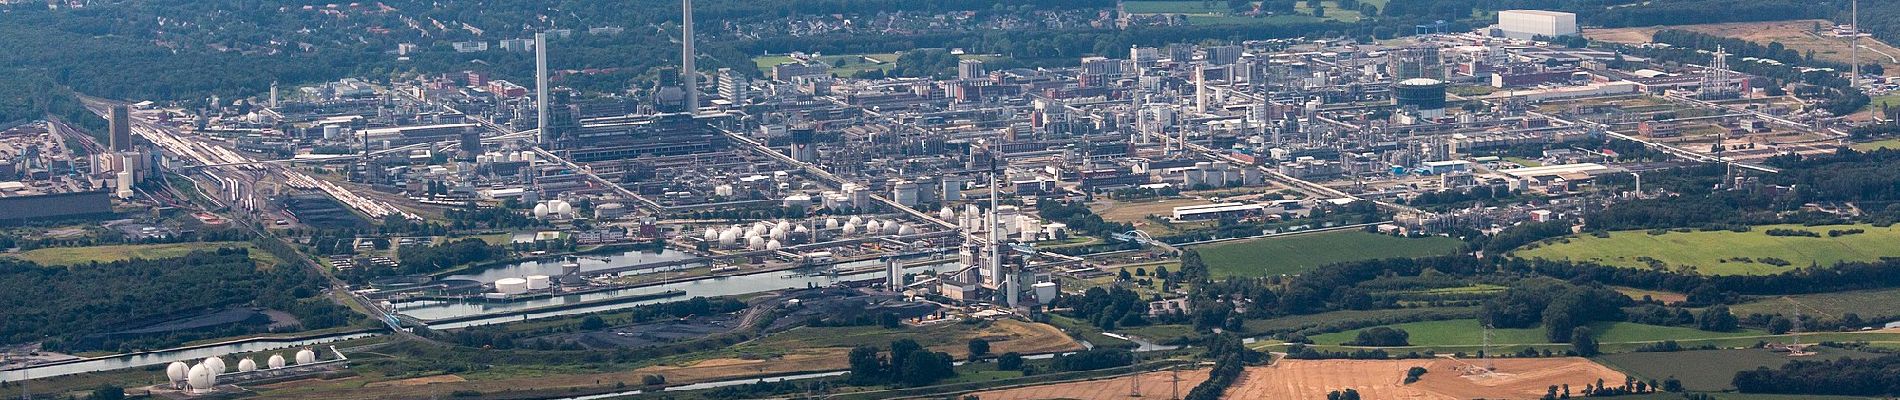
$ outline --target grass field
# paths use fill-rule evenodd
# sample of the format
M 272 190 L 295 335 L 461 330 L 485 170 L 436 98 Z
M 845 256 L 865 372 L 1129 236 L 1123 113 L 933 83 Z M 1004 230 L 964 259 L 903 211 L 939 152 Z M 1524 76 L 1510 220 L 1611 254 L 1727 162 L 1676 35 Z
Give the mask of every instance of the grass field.
M 1670 339 L 1679 340 L 1707 339 L 1761 335 L 1759 331 L 1711 332 L 1681 327 L 1669 327 L 1620 322 L 1598 322 L 1590 325 L 1600 343 L 1644 342 Z M 1451 346 L 1473 346 L 1482 344 L 1482 328 L 1477 319 L 1460 319 L 1399 324 L 1388 326 L 1404 330 L 1410 334 L 1409 344 L 1424 347 Z M 1492 329 L 1492 343 L 1497 345 L 1546 344 L 1550 342 L 1545 335 L 1544 329 L 1540 327 L 1524 329 Z M 1354 340 L 1359 331 L 1355 330 L 1309 337 L 1316 345 L 1337 345 Z
M 1780 353 L 1756 349 L 1739 349 L 1735 350 L 1710 350 L 1655 353 L 1628 353 L 1604 355 L 1597 359 L 1603 363 L 1626 373 L 1639 377 L 1660 380 L 1673 376 L 1682 381 L 1686 389 L 1697 391 L 1715 391 L 1732 390 L 1731 381 L 1737 371 L 1750 370 L 1760 367 L 1776 368 L 1794 359 Z M 1851 356 L 1858 358 L 1875 358 L 1878 354 L 1829 348 L 1817 348 L 1822 353 L 1816 356 L 1798 358 L 1804 360 L 1834 359 Z M 1696 366 L 1689 369 L 1683 366 Z
M 250 243 L 240 242 L 191 242 L 187 243 L 136 245 L 116 245 L 75 247 L 41 248 L 10 256 L 49 266 L 84 264 L 94 262 L 110 262 L 136 258 L 147 259 L 173 258 L 183 256 L 195 250 L 210 250 L 229 247 L 250 249 L 251 258 L 260 261 L 265 268 L 282 262 L 266 252 L 254 248 Z
M 1387 258 L 1420 257 L 1450 254 L 1457 251 L 1462 243 L 1455 239 L 1435 236 L 1424 238 L 1402 238 L 1353 230 L 1327 232 L 1223 242 L 1196 247 L 1214 277 L 1241 276 L 1268 276 L 1284 274 L 1298 274 L 1321 265 L 1345 262 Z
M 896 53 L 879 53 L 871 54 L 820 55 L 816 60 L 834 66 L 831 70 L 833 76 L 848 77 L 858 72 L 875 69 L 888 70 L 893 67 L 900 54 Z M 791 55 L 766 55 L 765 56 L 755 57 L 753 61 L 761 71 L 770 71 L 773 66 L 782 63 L 792 61 Z M 878 60 L 875 62 L 865 59 L 868 58 Z M 840 66 L 840 62 L 845 64 Z
M 1632 268 L 1648 268 L 1645 257 L 1665 263 L 1670 270 L 1690 270 L 1705 275 L 1761 275 L 1778 273 L 1815 264 L 1826 266 L 1845 261 L 1875 261 L 1882 257 L 1900 256 L 1900 246 L 1893 245 L 1900 237 L 1900 227 L 1876 227 L 1869 225 L 1804 227 L 1796 225 L 1756 226 L 1751 232 L 1712 231 L 1704 232 L 1673 232 L 1653 236 L 1645 231 L 1611 232 L 1609 238 L 1582 236 L 1562 239 L 1569 242 L 1526 246 L 1514 251 L 1517 258 L 1592 261 L 1614 266 Z M 1769 236 L 1764 231 L 1775 228 L 1800 229 L 1822 234 L 1822 238 Z M 1835 237 L 1825 237 L 1826 230 L 1864 229 L 1867 233 Z M 1760 261 L 1767 258 L 1777 258 L 1789 262 L 1789 266 L 1775 266 Z M 1749 258 L 1749 262 L 1734 260 L 1738 257 Z
M 1191 25 L 1281 24 L 1327 20 L 1350 22 L 1356 21 L 1364 17 L 1356 10 L 1343 10 L 1339 8 L 1336 1 L 1325 1 L 1321 4 L 1326 8 L 1324 19 L 1311 16 L 1311 10 L 1302 2 L 1296 4 L 1296 14 L 1254 17 L 1237 14 L 1227 7 L 1227 3 L 1223 1 L 1172 0 L 1150 1 L 1126 1 L 1123 6 L 1129 14 L 1184 14 Z M 1374 4 L 1383 8 L 1383 2 L 1365 2 Z
M 1745 316 L 1752 313 L 1769 314 L 1791 314 L 1795 307 L 1789 300 L 1799 303 L 1800 312 L 1810 315 L 1819 314 L 1837 318 L 1848 313 L 1854 313 L 1864 318 L 1900 315 L 1900 289 L 1872 290 L 1796 295 L 1758 299 L 1729 307 L 1733 314 Z
M 1478 311 L 1478 307 L 1426 307 L 1422 308 L 1361 310 L 1345 310 L 1305 315 L 1296 315 L 1262 320 L 1252 319 L 1243 322 L 1249 332 L 1280 331 L 1306 329 L 1325 324 L 1343 321 L 1368 320 L 1409 316 L 1430 312 L 1454 315 L 1474 315 Z
M 1881 149 L 1900 149 L 1900 139 L 1887 139 L 1876 141 L 1852 144 L 1852 148 L 1859 151 L 1869 151 Z M 1900 102 L 1896 102 L 1896 106 L 1900 106 Z

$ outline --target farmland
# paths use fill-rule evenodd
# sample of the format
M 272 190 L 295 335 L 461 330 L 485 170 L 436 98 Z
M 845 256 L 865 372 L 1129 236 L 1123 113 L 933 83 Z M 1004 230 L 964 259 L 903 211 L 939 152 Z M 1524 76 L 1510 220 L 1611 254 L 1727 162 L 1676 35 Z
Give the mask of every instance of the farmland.
M 1844 38 L 1833 37 L 1826 29 L 1832 26 L 1832 22 L 1820 20 L 1794 20 L 1790 21 L 1730 23 L 1585 30 L 1584 35 L 1593 40 L 1621 43 L 1643 43 L 1651 41 L 1655 32 L 1665 29 L 1678 29 L 1745 40 L 1765 45 L 1771 42 L 1779 42 L 1788 48 L 1805 53 L 1812 50 L 1815 58 L 1844 63 L 1850 62 L 1849 48 Z M 1878 62 L 1891 71 L 1900 71 L 1900 48 L 1896 48 L 1873 38 L 1862 38 L 1862 62 Z M 1812 32 L 1817 24 L 1825 30 L 1818 34 Z
M 1531 259 L 1539 258 L 1555 260 L 1591 261 L 1613 266 L 1631 268 L 1651 268 L 1652 263 L 1673 271 L 1692 272 L 1704 275 L 1760 275 L 1773 274 L 1811 265 L 1829 266 L 1844 261 L 1877 261 L 1880 257 L 1900 256 L 1900 246 L 1891 245 L 1900 238 L 1900 227 L 1876 227 L 1869 225 L 1803 227 L 1796 225 L 1756 226 L 1749 232 L 1714 231 L 1672 232 L 1656 235 L 1646 231 L 1629 231 L 1611 232 L 1608 238 L 1585 236 L 1564 238 L 1552 243 L 1532 244 L 1514 251 L 1516 257 Z M 1816 233 L 1823 237 L 1770 236 L 1765 231 L 1778 228 L 1804 230 Z M 1827 230 L 1863 229 L 1866 233 L 1827 238 Z
M 1736 350 L 1708 350 L 1655 353 L 1627 353 L 1606 355 L 1598 358 L 1604 363 L 1625 372 L 1639 377 L 1660 380 L 1672 376 L 1681 380 L 1686 389 L 1698 391 L 1713 391 L 1732 390 L 1731 381 L 1737 371 L 1750 370 L 1760 367 L 1776 368 L 1794 359 L 1780 353 L 1756 349 L 1740 349 Z M 1861 358 L 1874 357 L 1878 354 L 1828 348 L 1816 348 L 1822 353 L 1814 357 L 1804 357 L 1799 360 L 1833 359 L 1850 356 Z M 1682 368 L 1692 364 L 1697 368 Z
M 1577 388 L 1597 382 L 1623 382 L 1624 374 L 1582 358 L 1494 359 L 1496 372 L 1488 374 L 1474 373 L 1479 367 L 1464 360 L 1442 358 L 1436 359 L 1382 360 L 1282 360 L 1271 366 L 1248 368 L 1224 396 L 1235 399 L 1324 399 L 1329 391 L 1352 387 L 1365 399 L 1427 398 L 1431 399 L 1510 398 L 1536 398 L 1544 394 L 1548 386 L 1567 384 Z M 1410 384 L 1400 383 L 1407 369 L 1416 366 L 1429 371 L 1417 382 Z
M 1135 385 L 1128 377 L 1111 378 L 1006 389 L 975 393 L 976 398 L 988 400 L 1075 399 L 1102 399 L 1129 396 Z M 1166 396 L 1174 383 L 1175 374 L 1166 372 L 1147 372 L 1139 375 L 1141 393 L 1155 396 Z M 1178 376 L 1180 389 L 1183 393 L 1207 379 L 1208 371 L 1204 369 L 1181 371 Z
M 253 259 L 263 262 L 264 266 L 274 265 L 281 262 L 266 252 L 256 250 L 250 243 L 236 242 L 193 242 L 191 243 L 131 245 L 115 245 L 80 247 L 62 247 L 35 249 L 11 256 L 47 266 L 84 264 L 94 262 L 108 262 L 135 259 L 156 259 L 180 257 L 197 250 L 214 250 L 220 248 L 248 248 Z
M 1709 339 L 1761 335 L 1760 331 L 1712 332 L 1680 327 L 1670 327 L 1620 322 L 1599 322 L 1589 325 L 1597 334 L 1597 341 L 1607 344 L 1656 341 L 1668 339 L 1681 340 Z M 1410 334 L 1410 345 L 1424 347 L 1477 346 L 1482 344 L 1482 327 L 1476 319 L 1433 321 L 1388 325 L 1393 328 L 1403 329 Z M 1497 345 L 1549 344 L 1543 328 L 1526 328 L 1522 329 L 1492 329 L 1492 344 Z M 1359 334 L 1357 330 L 1313 336 L 1309 338 L 1317 345 L 1336 345 L 1353 340 Z
M 1224 242 L 1196 247 L 1213 275 L 1217 277 L 1250 276 L 1296 275 L 1315 267 L 1328 264 L 1376 259 L 1422 257 L 1451 254 L 1460 248 L 1461 241 L 1447 237 L 1402 238 L 1353 230 L 1346 230 Z
M 1871 290 L 1797 295 L 1757 299 L 1729 307 L 1732 313 L 1745 316 L 1752 313 L 1769 314 L 1788 314 L 1793 312 L 1795 307 L 1789 300 L 1799 304 L 1799 308 L 1802 313 L 1811 315 L 1818 314 L 1837 318 L 1850 312 L 1865 318 L 1900 315 L 1900 289 Z

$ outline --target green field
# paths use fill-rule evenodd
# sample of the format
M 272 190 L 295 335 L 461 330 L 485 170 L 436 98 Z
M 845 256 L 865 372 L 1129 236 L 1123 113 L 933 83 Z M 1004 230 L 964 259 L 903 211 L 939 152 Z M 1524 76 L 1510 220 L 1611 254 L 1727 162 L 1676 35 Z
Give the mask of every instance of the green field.
M 1759 331 L 1717 332 L 1700 331 L 1692 328 L 1659 326 L 1622 322 L 1597 322 L 1590 325 L 1595 332 L 1600 343 L 1623 343 L 1655 341 L 1668 339 L 1679 340 L 1709 339 L 1761 335 Z M 1457 346 L 1477 346 L 1483 344 L 1481 326 L 1476 318 L 1399 324 L 1387 326 L 1404 330 L 1410 335 L 1409 344 L 1424 347 Z M 1491 344 L 1498 345 L 1550 344 L 1542 327 L 1522 329 L 1493 329 Z M 1317 345 L 1337 345 L 1351 341 L 1357 336 L 1359 330 L 1313 336 L 1309 338 Z
M 1528 245 L 1513 251 L 1517 258 L 1590 261 L 1626 268 L 1650 268 L 1642 258 L 1652 258 L 1666 264 L 1671 271 L 1691 271 L 1705 275 L 1762 275 L 1779 273 L 1815 264 L 1826 266 L 1845 261 L 1876 261 L 1882 257 L 1900 256 L 1900 247 L 1893 244 L 1900 240 L 1900 227 L 1876 227 L 1869 225 L 1852 225 L 1805 227 L 1794 225 L 1756 226 L 1749 232 L 1714 231 L 1680 232 L 1652 235 L 1645 231 L 1613 231 L 1607 239 L 1591 236 L 1567 237 L 1556 243 Z M 1774 228 L 1799 229 L 1823 234 L 1821 238 L 1768 236 L 1764 231 Z M 1825 237 L 1826 230 L 1864 229 L 1867 233 L 1837 237 Z M 1789 262 L 1789 266 L 1775 266 L 1760 261 L 1766 258 L 1777 258 Z M 1739 257 L 1753 260 L 1746 262 L 1735 259 Z
M 1800 304 L 1799 308 L 1801 313 L 1809 315 L 1822 315 L 1830 319 L 1838 318 L 1847 313 L 1854 313 L 1864 318 L 1883 316 L 1900 315 L 1900 289 L 1881 289 L 1857 291 L 1784 296 L 1757 299 L 1729 307 L 1732 313 L 1743 316 L 1753 313 L 1768 314 L 1791 314 L 1796 307 L 1790 300 Z
M 1341 10 L 1335 1 L 1325 1 L 1321 4 L 1326 8 L 1324 19 L 1311 16 L 1311 9 L 1307 7 L 1304 2 L 1297 3 L 1295 7 L 1296 14 L 1271 15 L 1260 17 L 1252 17 L 1234 13 L 1224 1 L 1189 1 L 1168 0 L 1164 1 L 1127 1 L 1122 5 L 1129 14 L 1182 14 L 1186 16 L 1190 25 L 1284 24 L 1328 20 L 1351 22 L 1357 21 L 1363 17 L 1357 10 Z M 1382 7 L 1384 2 L 1361 2 L 1370 3 Z
M 834 76 L 848 77 L 858 72 L 875 69 L 888 70 L 894 66 L 900 53 L 878 53 L 871 54 L 822 55 L 815 58 L 818 61 L 834 67 L 831 71 Z M 769 72 L 773 66 L 781 63 L 793 61 L 790 55 L 766 55 L 753 58 L 759 70 Z M 876 59 L 875 63 L 869 59 Z
M 133 245 L 109 245 L 101 246 L 44 248 L 32 250 L 8 256 L 30 261 L 47 266 L 84 264 L 94 262 L 108 262 L 126 260 L 135 258 L 148 259 L 175 258 L 183 256 L 195 250 L 211 250 L 224 247 L 250 249 L 251 256 L 266 266 L 275 265 L 281 262 L 268 253 L 254 248 L 249 242 L 190 242 L 188 243 Z
M 1871 151 L 1881 149 L 1893 149 L 1900 150 L 1900 139 L 1886 139 L 1870 142 L 1852 144 L 1852 148 L 1859 151 Z
M 1596 358 L 1602 363 L 1631 375 L 1658 380 L 1673 376 L 1682 381 L 1685 388 L 1694 391 L 1713 391 L 1732 390 L 1731 381 L 1736 371 L 1750 370 L 1760 367 L 1777 368 L 1793 359 L 1784 354 L 1757 349 L 1738 349 L 1734 350 L 1714 350 L 1609 354 Z M 1815 356 L 1798 358 L 1804 360 L 1834 359 L 1843 357 L 1870 358 L 1879 354 L 1837 349 L 1816 347 L 1821 354 Z
M 1390 258 L 1422 257 L 1451 254 L 1459 249 L 1463 243 L 1455 239 L 1435 236 L 1424 238 L 1402 238 L 1353 230 L 1221 242 L 1196 247 L 1214 277 L 1291 275 L 1300 273 L 1322 265 L 1345 262 Z

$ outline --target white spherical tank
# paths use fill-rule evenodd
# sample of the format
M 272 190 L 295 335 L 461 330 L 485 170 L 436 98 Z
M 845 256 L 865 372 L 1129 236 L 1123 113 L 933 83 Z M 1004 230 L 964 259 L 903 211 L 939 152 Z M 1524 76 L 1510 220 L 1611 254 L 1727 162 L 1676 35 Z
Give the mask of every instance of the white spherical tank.
M 317 359 L 316 353 L 314 351 L 307 349 L 302 349 L 295 356 L 297 364 L 301 365 L 304 364 L 314 363 Z
M 867 234 L 876 234 L 882 232 L 882 225 L 879 220 L 874 219 L 870 219 L 865 225 L 865 229 L 864 229 Z
M 956 215 L 955 211 L 951 208 L 946 206 L 940 209 L 938 216 L 940 220 L 951 221 L 955 219 Z
M 837 229 L 842 226 L 841 222 L 835 218 L 827 218 L 824 224 L 825 229 Z
M 747 248 L 754 250 L 766 250 L 767 241 L 764 237 L 755 237 L 748 238 L 748 243 Z
M 554 215 L 562 217 L 570 216 L 573 212 L 572 205 L 565 201 L 557 200 L 552 203 L 553 204 L 551 212 Z
M 894 221 L 890 221 L 883 226 L 883 230 L 885 234 L 900 234 L 902 226 L 898 222 Z
M 714 241 L 718 239 L 719 232 L 715 229 L 711 228 L 706 228 L 703 234 L 703 239 L 706 241 Z
M 193 392 L 200 393 L 208 391 L 215 386 L 215 373 L 206 365 L 201 363 L 189 369 L 188 373 L 187 384 Z
M 494 285 L 496 291 L 503 294 L 522 294 L 527 292 L 529 287 L 527 280 L 520 278 L 503 278 L 495 282 Z M 301 351 L 299 354 L 299 364 L 303 363 L 301 360 Z
M 550 277 L 546 275 L 531 275 L 526 277 L 528 289 L 533 290 L 544 290 L 550 288 Z
M 841 227 L 841 234 L 848 236 L 857 234 L 859 230 L 859 225 L 856 221 L 852 221 L 845 224 Z
M 733 246 L 738 244 L 742 233 L 742 229 L 737 227 L 733 227 L 720 234 L 719 241 L 726 246 Z
M 788 234 L 787 230 L 776 227 L 773 227 L 769 232 L 768 236 L 774 239 L 782 239 L 786 238 Z
M 792 232 L 795 235 L 803 235 L 811 233 L 811 229 L 805 225 L 801 224 L 795 226 Z
M 286 364 L 284 357 L 280 354 L 274 354 L 267 359 L 267 367 L 271 369 L 283 368 Z
M 211 370 L 213 374 L 223 374 L 226 370 L 226 363 L 217 357 L 210 357 L 203 360 L 202 364 L 207 366 Z
M 899 235 L 913 235 L 917 233 L 917 229 L 908 224 L 904 224 L 899 227 L 896 233 Z
M 174 362 L 169 364 L 166 371 L 168 382 L 172 384 L 174 388 L 177 388 L 189 378 L 190 367 L 185 362 Z
M 539 203 L 533 208 L 532 212 L 535 218 L 540 219 L 544 219 L 549 215 L 550 211 L 550 207 L 545 203 Z
M 777 250 L 782 247 L 782 243 L 778 240 L 774 239 L 767 242 L 765 246 L 765 250 Z
M 246 358 L 239 361 L 238 366 L 238 372 L 252 372 L 257 370 L 257 366 L 256 362 L 248 358 Z
M 789 232 L 792 228 L 792 226 L 789 222 L 785 221 L 780 221 L 775 224 L 773 228 L 778 230 L 785 231 Z
M 852 216 L 848 221 L 853 224 L 859 224 L 861 225 L 864 221 L 861 217 L 857 216 Z

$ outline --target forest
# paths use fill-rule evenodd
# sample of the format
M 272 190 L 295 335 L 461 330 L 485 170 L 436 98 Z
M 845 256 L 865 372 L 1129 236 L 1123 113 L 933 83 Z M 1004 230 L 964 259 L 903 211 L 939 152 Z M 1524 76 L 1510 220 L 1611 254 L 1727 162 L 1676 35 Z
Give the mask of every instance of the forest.
M 214 251 L 198 251 L 179 258 L 151 260 L 140 259 L 52 268 L 21 261 L 0 258 L 0 294 L 0 319 L 0 344 L 14 344 L 44 340 L 46 348 L 57 351 L 122 350 L 161 348 L 204 337 L 205 332 L 178 332 L 131 338 L 80 340 L 89 336 L 134 329 L 177 318 L 193 316 L 230 307 L 258 307 L 288 312 L 302 320 L 302 329 L 320 329 L 348 325 L 355 314 L 324 299 L 308 300 L 318 295 L 324 279 L 308 268 L 258 268 L 244 249 L 227 248 Z M 253 326 L 238 334 L 259 332 L 265 327 Z

